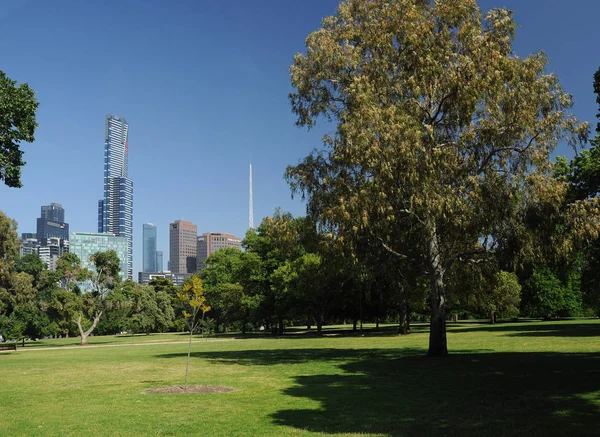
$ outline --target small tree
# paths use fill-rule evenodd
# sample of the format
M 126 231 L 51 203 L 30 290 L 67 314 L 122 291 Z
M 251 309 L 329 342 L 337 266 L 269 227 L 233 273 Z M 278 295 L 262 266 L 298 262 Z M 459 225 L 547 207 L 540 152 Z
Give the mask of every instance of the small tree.
M 487 300 L 486 308 L 490 314 L 490 319 L 491 323 L 496 323 L 496 313 L 501 312 L 512 315 L 518 314 L 521 297 L 521 286 L 515 273 L 503 271 L 498 271 L 495 276 L 495 283 Z
M 93 291 L 82 296 L 83 302 L 83 306 L 77 317 L 76 322 L 81 338 L 80 346 L 87 345 L 87 338 L 93 331 L 97 325 L 104 311 L 104 305 L 109 292 L 115 288 L 120 282 L 119 272 L 120 270 L 120 261 L 116 252 L 112 250 L 105 252 L 96 252 L 89 258 L 95 264 L 95 271 L 91 276 L 93 287 Z M 83 321 L 84 309 L 92 318 L 92 324 L 88 329 L 84 331 L 83 326 Z
M 185 391 L 187 391 L 188 382 L 189 364 L 193 332 L 204 319 L 205 313 L 211 308 L 205 303 L 206 299 L 204 295 L 202 280 L 197 276 L 192 276 L 189 281 L 185 283 L 181 291 L 177 293 L 178 298 L 184 307 L 183 315 L 190 333 L 186 366 L 185 387 Z

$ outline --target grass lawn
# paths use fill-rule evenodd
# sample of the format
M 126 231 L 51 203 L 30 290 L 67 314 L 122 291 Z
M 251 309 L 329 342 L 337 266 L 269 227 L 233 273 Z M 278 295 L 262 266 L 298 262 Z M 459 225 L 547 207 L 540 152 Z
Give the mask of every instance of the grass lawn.
M 273 436 L 300 435 L 463 436 L 600 436 L 600 320 L 563 322 L 536 322 L 495 325 L 451 324 L 448 339 L 452 356 L 446 359 L 426 359 L 427 334 L 423 328 L 406 337 L 393 336 L 390 331 L 365 331 L 365 336 L 343 334 L 342 329 L 320 339 L 299 335 L 283 338 L 197 340 L 193 343 L 189 383 L 230 386 L 234 392 L 202 395 L 144 395 L 144 389 L 183 384 L 187 348 L 184 336 L 174 334 L 130 337 L 91 337 L 90 344 L 104 347 L 73 348 L 78 339 L 47 340 L 12 352 L 0 353 L 0 436 L 76 436 L 223 435 Z

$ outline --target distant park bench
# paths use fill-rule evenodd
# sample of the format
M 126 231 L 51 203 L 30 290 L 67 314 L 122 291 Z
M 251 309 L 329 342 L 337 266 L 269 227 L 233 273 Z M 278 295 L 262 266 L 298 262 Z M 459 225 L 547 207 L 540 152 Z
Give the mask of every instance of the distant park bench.
M 16 351 L 17 350 L 16 343 L 0 343 L 0 351 L 3 350 L 12 350 Z

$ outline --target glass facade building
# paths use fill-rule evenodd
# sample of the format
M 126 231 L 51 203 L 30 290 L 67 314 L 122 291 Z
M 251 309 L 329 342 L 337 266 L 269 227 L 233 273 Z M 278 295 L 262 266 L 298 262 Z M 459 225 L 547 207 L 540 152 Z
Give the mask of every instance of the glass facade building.
M 42 206 L 40 216 L 37 220 L 36 237 L 38 241 L 41 245 L 46 245 L 49 238 L 58 238 L 62 240 L 69 240 L 69 224 L 64 222 L 65 215 L 64 210 L 60 204 L 52 203 L 50 205 Z
M 156 266 L 157 272 L 163 272 L 163 252 L 161 251 L 156 251 Z
M 132 250 L 133 246 L 133 182 L 128 177 L 128 125 L 125 119 L 107 115 L 105 122 L 104 182 L 104 198 L 98 202 L 98 233 L 107 233 L 126 238 L 128 247 L 125 271 L 130 280 L 133 274 Z
M 94 264 L 90 260 L 90 256 L 97 252 L 105 252 L 109 250 L 114 250 L 119 258 L 120 262 L 120 275 L 122 280 L 128 279 L 128 266 L 129 242 L 126 236 L 121 237 L 106 233 L 97 233 L 75 232 L 70 235 L 69 247 L 69 251 L 77 255 L 81 261 L 81 265 L 91 271 L 95 270 Z
M 149 223 L 144 223 L 143 226 L 143 272 L 158 272 L 157 265 L 157 261 L 156 248 L 157 238 L 156 225 Z

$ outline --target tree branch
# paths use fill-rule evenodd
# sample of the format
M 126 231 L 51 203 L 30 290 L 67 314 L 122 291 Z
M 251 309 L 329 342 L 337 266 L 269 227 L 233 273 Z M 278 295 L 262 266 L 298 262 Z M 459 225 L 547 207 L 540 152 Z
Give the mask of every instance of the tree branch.
M 389 253 L 401 259 L 408 259 L 408 256 L 405 255 L 395 251 L 389 246 L 388 246 L 382 238 L 374 235 L 374 237 L 380 241 L 382 245 L 383 248 Z
M 476 249 L 468 251 L 463 252 L 457 255 L 450 260 L 449 261 L 445 270 L 449 270 L 456 261 L 465 262 L 472 264 L 478 264 L 487 261 L 487 259 L 475 259 L 471 257 L 478 255 L 494 255 L 495 251 L 490 250 L 483 248 L 481 249 Z

